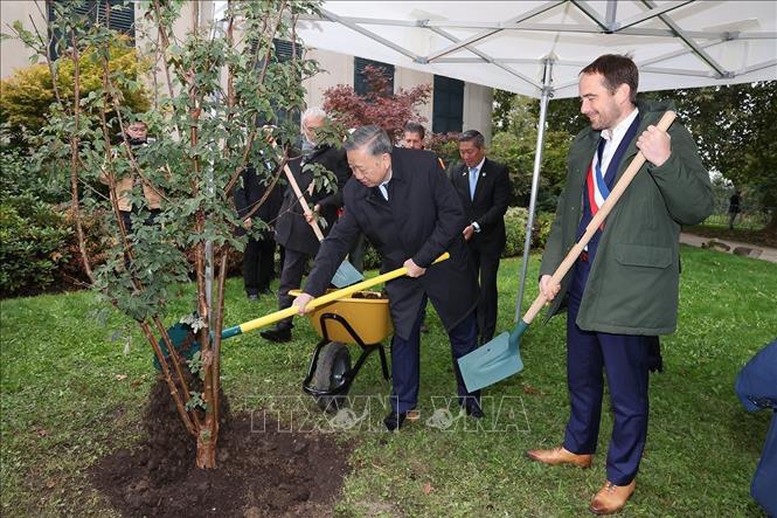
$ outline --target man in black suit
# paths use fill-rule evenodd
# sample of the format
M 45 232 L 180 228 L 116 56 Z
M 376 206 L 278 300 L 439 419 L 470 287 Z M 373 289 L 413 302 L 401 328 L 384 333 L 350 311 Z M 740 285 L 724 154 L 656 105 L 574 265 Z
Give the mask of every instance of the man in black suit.
M 467 393 L 456 360 L 476 348 L 476 308 L 478 288 L 473 266 L 462 236 L 462 230 L 467 223 L 462 207 L 450 183 L 442 173 L 434 155 L 430 152 L 393 147 L 388 135 L 376 125 L 357 128 L 345 145 L 354 179 L 347 183 L 343 192 L 346 211 L 323 243 L 302 294 L 294 302 L 302 312 L 312 298 L 323 294 L 338 266 L 359 234 L 363 232 L 381 255 L 381 272 L 408 267 L 407 276 L 390 281 L 386 286 L 394 329 L 391 352 L 392 360 L 392 410 L 383 423 L 392 431 L 401 427 L 409 411 L 415 408 L 418 399 L 420 330 L 422 310 L 428 297 L 435 307 L 449 335 L 460 404 L 472 417 L 483 417 L 478 393 Z M 451 258 L 433 266 L 433 261 L 447 249 Z
M 306 202 L 313 206 L 319 217 L 326 222 L 323 233 L 327 234 L 337 219 L 337 209 L 342 206 L 342 195 L 340 191 L 351 175 L 344 149 L 317 143 L 316 131 L 327 123 L 327 115 L 321 108 L 310 108 L 302 116 L 303 131 L 306 141 L 305 150 L 302 156 L 289 161 L 289 166 L 306 200 L 299 200 L 290 185 L 286 190 L 276 226 L 276 242 L 285 248 L 285 254 L 278 292 L 278 307 L 283 310 L 291 305 L 293 297 L 289 295 L 289 291 L 300 287 L 308 260 L 316 255 L 319 249 L 319 242 L 305 216 L 301 204 Z M 306 167 L 309 164 L 320 164 L 337 177 L 338 192 L 332 193 L 322 188 L 315 188 L 313 182 L 313 171 Z M 286 342 L 291 340 L 292 319 L 288 318 L 281 321 L 274 327 L 259 333 L 266 339 L 276 342 Z
M 276 246 L 272 228 L 279 213 L 283 193 L 277 184 L 262 202 L 269 186 L 264 179 L 260 179 L 253 165 L 248 165 L 241 174 L 241 182 L 234 188 L 233 197 L 238 214 L 242 220 L 241 234 L 245 231 L 250 231 L 258 218 L 269 225 L 257 236 L 251 234 L 244 250 L 243 267 L 244 287 L 249 300 L 257 300 L 260 295 L 270 293 L 270 281 L 275 276 L 274 257 Z M 267 162 L 266 167 L 272 169 L 273 165 Z
M 451 179 L 463 206 L 469 223 L 463 231 L 463 235 L 471 252 L 480 281 L 480 296 L 478 310 L 478 323 L 480 344 L 492 340 L 495 330 L 498 305 L 497 275 L 501 254 L 505 247 L 506 239 L 504 216 L 507 209 L 510 190 L 510 182 L 507 167 L 485 158 L 485 144 L 483 135 L 476 130 L 467 130 L 459 135 L 459 153 L 464 163 L 453 170 Z

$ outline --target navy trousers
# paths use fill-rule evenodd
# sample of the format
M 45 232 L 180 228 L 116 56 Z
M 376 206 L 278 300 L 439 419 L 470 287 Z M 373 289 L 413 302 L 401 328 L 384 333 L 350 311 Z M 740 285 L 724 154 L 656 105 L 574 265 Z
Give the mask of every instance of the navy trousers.
M 582 454 L 593 454 L 597 449 L 603 394 L 603 370 L 606 375 L 614 418 L 614 422 L 607 459 L 607 479 L 616 485 L 627 485 L 636 477 L 646 440 L 648 421 L 648 355 L 650 343 L 655 337 L 590 332 L 582 330 L 575 323 L 590 268 L 589 261 L 577 260 L 570 288 L 567 327 L 567 374 L 571 411 L 565 434 L 564 447 L 573 453 Z
M 416 408 L 418 400 L 420 369 L 420 327 L 423 319 L 426 299 L 420 307 L 415 323 L 407 340 L 403 339 L 395 334 L 392 339 L 391 350 L 392 390 L 391 401 L 392 409 L 400 414 Z M 468 393 L 460 373 L 457 360 L 475 349 L 477 345 L 477 317 L 473 310 L 469 315 L 460 322 L 448 333 L 450 341 L 457 386 L 457 392 L 460 405 L 469 404 L 480 404 L 480 391 Z
M 492 251 L 484 251 L 470 244 L 470 250 L 479 278 L 480 292 L 477 310 L 477 315 L 479 338 L 479 343 L 483 344 L 493 339 L 496 327 L 498 303 L 497 275 L 500 262 L 500 254 Z

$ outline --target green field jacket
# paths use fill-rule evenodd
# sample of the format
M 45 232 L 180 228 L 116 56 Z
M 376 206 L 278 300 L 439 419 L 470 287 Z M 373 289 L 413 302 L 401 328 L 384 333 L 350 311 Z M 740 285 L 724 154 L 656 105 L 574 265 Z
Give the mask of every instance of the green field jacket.
M 607 218 L 578 313 L 577 324 L 582 330 L 631 335 L 657 335 L 671 333 L 676 329 L 680 265 L 679 256 L 679 235 L 681 226 L 699 223 L 709 215 L 713 208 L 712 188 L 708 173 L 702 165 L 695 143 L 687 130 L 676 120 L 669 130 L 671 138 L 671 156 L 660 168 L 646 162 Z M 541 264 L 540 275 L 552 274 L 575 243 L 577 229 L 582 216 L 584 188 L 587 171 L 594 155 L 600 134 L 589 127 L 577 135 L 570 148 L 565 189 L 559 198 L 556 213 Z M 641 119 L 637 137 L 651 124 L 656 124 L 665 110 L 673 108 L 669 103 L 637 102 Z M 550 307 L 548 318 L 562 310 L 572 271 L 563 278 L 561 291 Z M 637 152 L 636 137 L 629 145 L 618 169 L 617 178 L 621 177 Z

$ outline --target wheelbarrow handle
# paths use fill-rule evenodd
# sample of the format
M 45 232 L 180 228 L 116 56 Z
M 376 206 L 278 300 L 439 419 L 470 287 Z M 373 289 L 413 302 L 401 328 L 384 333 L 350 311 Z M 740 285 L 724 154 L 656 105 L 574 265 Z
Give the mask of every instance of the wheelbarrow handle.
M 338 290 L 334 291 L 313 299 L 309 302 L 306 309 L 311 310 L 352 294 L 406 275 L 408 271 L 406 267 L 402 267 Z M 296 305 L 227 329 L 222 330 L 222 339 L 227 338 L 261 328 L 286 318 L 295 316 L 299 314 L 299 309 Z M 450 258 L 449 252 L 445 252 L 436 259 L 432 264 L 436 264 Z
M 603 204 L 586 227 L 586 231 L 575 245 L 571 249 L 551 277 L 550 284 L 555 285 L 560 284 L 563 278 L 567 274 L 590 240 L 602 224 L 647 159 L 640 150 L 616 184 Z M 530 324 L 545 304 L 546 298 L 540 293 L 521 320 L 526 324 Z M 667 131 L 676 118 L 676 113 L 672 111 L 666 111 L 656 126 L 659 130 Z

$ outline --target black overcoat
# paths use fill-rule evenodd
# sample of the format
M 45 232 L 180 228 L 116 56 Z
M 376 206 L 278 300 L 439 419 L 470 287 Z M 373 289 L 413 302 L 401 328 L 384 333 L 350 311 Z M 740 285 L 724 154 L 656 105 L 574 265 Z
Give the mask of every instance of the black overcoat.
M 276 184 L 271 192 L 262 204 L 254 211 L 256 206 L 265 194 L 268 187 L 269 178 L 260 178 L 253 165 L 248 165 L 241 174 L 241 180 L 235 187 L 233 191 L 233 198 L 239 217 L 243 219 L 248 216 L 260 219 L 268 224 L 269 228 L 261 233 L 265 238 L 272 239 L 272 233 L 270 229 L 274 228 L 280 209 L 283 197 L 281 185 Z M 238 227 L 237 234 L 242 236 L 244 232 L 242 227 Z M 271 168 L 273 164 L 267 164 L 266 167 Z
M 424 294 L 428 296 L 438 313 L 446 329 L 450 330 L 473 310 L 477 304 L 478 288 L 475 271 L 461 233 L 468 222 L 456 193 L 431 152 L 394 148 L 392 152 L 392 178 L 388 185 L 389 201 L 385 200 L 377 187 L 368 189 L 354 178 L 347 183 L 343 192 L 346 211 L 322 244 L 304 291 L 314 297 L 324 293 L 333 275 L 360 233 L 364 233 L 382 257 L 381 272 L 401 268 L 407 259 L 412 258 L 417 265 L 429 268 L 423 277 L 415 278 L 403 277 L 389 282 L 386 286 L 395 333 L 406 339 L 417 317 Z M 446 250 L 452 255 L 449 260 L 430 266 L 433 261 Z
M 311 209 L 316 204 L 322 205 L 320 215 L 327 223 L 322 233 L 327 234 L 337 219 L 337 210 L 342 204 L 342 195 L 338 193 L 344 186 L 351 174 L 344 149 L 323 145 L 318 147 L 306 155 L 289 160 L 288 165 Z M 276 225 L 276 242 L 286 248 L 314 256 L 319 248 L 319 242 L 304 216 L 304 212 L 292 188 L 288 186 L 285 192 L 279 218 Z M 318 163 L 334 174 L 337 180 L 338 192 L 332 193 L 322 189 L 316 189 L 310 196 L 308 189 L 313 179 L 313 173 L 304 166 L 309 163 Z

